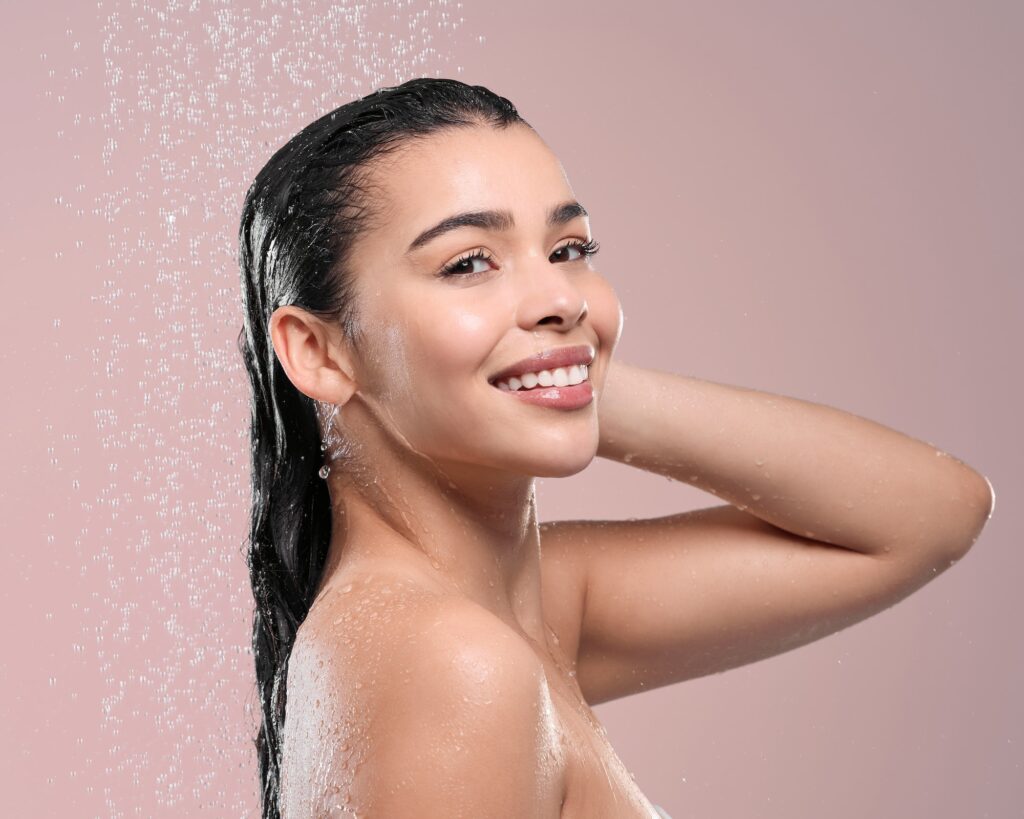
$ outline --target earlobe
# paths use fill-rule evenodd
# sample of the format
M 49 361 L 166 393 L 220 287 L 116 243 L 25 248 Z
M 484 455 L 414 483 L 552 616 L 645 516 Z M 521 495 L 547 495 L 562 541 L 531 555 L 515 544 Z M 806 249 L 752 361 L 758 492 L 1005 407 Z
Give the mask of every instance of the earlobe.
M 352 369 L 346 351 L 332 338 L 332 334 L 322 320 L 295 305 L 276 308 L 269 322 L 269 333 L 275 353 L 285 373 L 296 389 L 313 399 L 331 404 L 344 404 L 358 388 L 351 375 Z
M 320 374 L 321 389 L 318 399 L 340 406 L 344 405 L 358 389 L 358 385 L 346 370 L 335 361 L 329 359 L 330 364 L 322 368 Z

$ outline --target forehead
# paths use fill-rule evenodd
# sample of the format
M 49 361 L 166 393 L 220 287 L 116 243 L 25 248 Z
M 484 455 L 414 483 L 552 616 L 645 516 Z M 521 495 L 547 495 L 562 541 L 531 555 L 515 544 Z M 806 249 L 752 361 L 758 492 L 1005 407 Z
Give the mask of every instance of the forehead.
M 373 175 L 384 218 L 379 227 L 392 241 L 405 239 L 406 245 L 422 229 L 453 213 L 470 210 L 509 209 L 517 214 L 517 226 L 534 220 L 541 223 L 551 205 L 572 196 L 571 188 L 561 163 L 539 136 L 526 125 L 515 125 L 502 129 L 484 125 L 448 129 L 411 142 L 387 157 L 374 169 Z

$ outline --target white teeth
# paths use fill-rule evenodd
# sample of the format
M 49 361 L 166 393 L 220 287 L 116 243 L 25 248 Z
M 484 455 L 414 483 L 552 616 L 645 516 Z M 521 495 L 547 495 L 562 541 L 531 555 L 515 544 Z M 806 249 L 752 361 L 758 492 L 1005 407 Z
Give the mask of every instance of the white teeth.
M 537 386 L 556 386 L 560 387 L 576 385 L 588 379 L 588 365 L 583 364 L 567 367 L 561 367 L 550 370 L 544 370 L 534 373 L 525 373 L 518 377 L 512 377 L 505 381 L 500 381 L 495 384 L 500 389 L 512 391 L 523 389 L 531 389 Z

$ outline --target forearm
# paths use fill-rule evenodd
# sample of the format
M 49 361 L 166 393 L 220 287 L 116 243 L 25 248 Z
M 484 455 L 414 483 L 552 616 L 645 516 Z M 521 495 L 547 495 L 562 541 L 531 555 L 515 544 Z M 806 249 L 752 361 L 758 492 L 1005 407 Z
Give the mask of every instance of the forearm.
M 598 455 L 685 482 L 712 493 L 778 527 L 814 539 L 868 553 L 933 546 L 957 554 L 970 547 L 990 515 L 992 499 L 989 482 L 976 471 L 933 446 L 866 419 L 821 404 L 680 375 L 641 368 L 613 359 L 602 394 L 598 395 L 600 438 Z

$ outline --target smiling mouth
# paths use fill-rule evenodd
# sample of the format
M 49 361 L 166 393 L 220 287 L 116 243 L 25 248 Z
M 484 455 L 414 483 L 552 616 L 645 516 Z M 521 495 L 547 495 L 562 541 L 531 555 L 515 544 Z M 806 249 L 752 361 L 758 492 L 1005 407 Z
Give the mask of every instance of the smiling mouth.
M 494 387 L 506 391 L 526 391 L 543 388 L 554 387 L 571 387 L 589 381 L 589 368 L 587 364 L 574 365 L 566 367 L 560 367 L 530 372 L 504 379 L 490 382 Z

